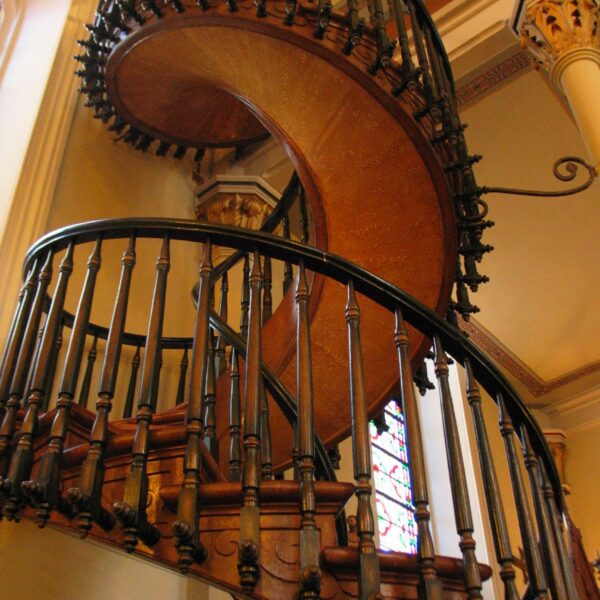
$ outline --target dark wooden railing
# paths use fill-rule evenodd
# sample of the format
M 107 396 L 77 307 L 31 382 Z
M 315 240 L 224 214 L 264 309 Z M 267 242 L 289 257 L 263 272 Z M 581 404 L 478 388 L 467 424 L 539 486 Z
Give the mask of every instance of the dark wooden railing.
M 198 520 L 201 459 L 200 444 L 207 444 L 215 456 L 216 402 L 229 407 L 226 442 L 218 449 L 229 452 L 223 477 L 241 483 L 238 569 L 241 589 L 251 594 L 260 579 L 260 488 L 272 477 L 269 438 L 268 398 L 274 398 L 298 434 L 288 449 L 300 484 L 299 517 L 300 566 L 299 593 L 302 598 L 318 598 L 322 566 L 316 545 L 314 484 L 317 477 L 333 478 L 333 471 L 314 425 L 312 379 L 317 366 L 312 364 L 308 306 L 311 293 L 305 271 L 335 280 L 347 287 L 348 396 L 351 409 L 357 520 L 360 599 L 371 600 L 380 594 L 379 556 L 374 545 L 374 520 L 371 507 L 371 460 L 366 407 L 359 293 L 395 314 L 396 324 L 390 335 L 398 351 L 401 402 L 406 421 L 415 512 L 419 538 L 418 561 L 423 598 L 441 598 L 440 575 L 430 529 L 427 472 L 414 386 L 406 321 L 433 341 L 458 541 L 463 560 L 465 590 L 470 598 L 482 598 L 482 587 L 473 534 L 473 520 L 448 373 L 448 355 L 466 367 L 467 386 L 496 555 L 507 598 L 518 598 L 509 535 L 487 431 L 488 424 L 483 420 L 481 385 L 497 404 L 533 598 L 574 598 L 573 582 L 561 532 L 562 492 L 552 457 L 536 422 L 501 373 L 458 329 L 397 288 L 338 256 L 269 234 L 190 221 L 157 219 L 123 219 L 79 224 L 44 236 L 29 252 L 24 267 L 25 281 L 4 355 L 0 380 L 15 382 L 4 386 L 0 401 L 5 408 L 0 429 L 0 495 L 4 517 L 17 519 L 25 506 L 34 506 L 41 526 L 55 510 L 77 520 L 83 536 L 95 522 L 108 531 L 117 521 L 123 529 L 125 550 L 132 551 L 139 540 L 151 546 L 161 538 L 158 530 L 147 518 L 148 487 L 147 464 L 157 403 L 159 362 L 175 364 L 180 374 L 172 390 L 171 408 L 185 402 L 185 453 L 174 532 L 182 571 L 206 557 Z M 295 400 L 262 361 L 262 334 L 265 260 L 297 266 L 297 384 Z M 134 351 L 131 376 L 126 381 L 125 415 L 130 414 L 138 364 L 141 368 L 133 446 L 124 450 L 131 458 L 123 499 L 110 508 L 102 504 L 103 473 L 111 410 L 124 345 Z M 77 486 L 62 491 L 61 466 L 69 415 L 77 390 L 77 375 L 85 357 L 86 337 L 91 352 L 102 353 L 98 340 L 106 339 L 93 426 Z M 165 304 L 170 244 L 178 240 L 201 249 L 195 329 L 191 338 L 165 338 L 162 331 L 168 308 Z M 80 245 L 93 242 L 77 311 L 65 334 L 70 338 L 66 355 L 53 362 L 63 370 L 57 402 L 48 404 L 54 415 L 50 434 L 38 468 L 33 470 L 33 451 L 44 398 L 53 391 L 47 386 L 51 349 L 56 347 L 70 274 L 78 266 Z M 137 239 L 161 239 L 146 337 L 124 332 Z M 242 331 L 245 340 L 224 321 L 228 313 L 222 302 L 217 313 L 211 308 L 216 270 L 211 263 L 211 244 L 234 248 L 249 268 L 242 278 Z M 123 240 L 125 250 L 109 329 L 89 322 L 101 250 L 109 240 Z M 213 330 L 224 353 L 231 346 L 228 398 L 217 398 L 215 383 L 219 358 Z M 517 447 L 521 446 L 535 509 L 531 514 Z M 56 287 L 48 294 L 53 259 L 64 250 Z M 29 364 L 38 329 L 42 333 L 36 360 Z M 245 385 L 241 394 L 239 360 L 244 359 Z M 85 373 L 81 386 L 94 386 Z M 186 385 L 188 348 L 192 348 Z M 29 389 L 23 387 L 31 371 Z
M 456 291 L 452 308 L 466 318 L 477 310 L 468 296 L 489 279 L 478 272 L 478 264 L 491 247 L 481 242 L 484 230 L 494 224 L 486 218 L 487 208 L 473 173 L 473 166 L 481 157 L 469 154 L 456 104 L 453 76 L 443 44 L 423 0 L 405 0 L 375 1 L 351 0 L 335 5 L 329 0 L 286 0 L 236 1 L 227 2 L 232 18 L 241 7 L 245 15 L 256 5 L 256 17 L 274 19 L 289 27 L 313 27 L 315 44 L 325 37 L 339 45 L 339 52 L 353 59 L 374 76 L 385 75 L 377 80 L 393 97 L 401 97 L 412 113 L 417 125 L 437 153 L 446 173 L 457 221 L 457 236 L 459 243 L 456 271 Z M 224 3 L 205 0 L 194 2 L 148 2 L 141 0 L 123 1 L 101 0 L 93 24 L 88 25 L 89 38 L 79 42 L 85 51 L 77 59 L 82 64 L 78 74 L 83 80 L 82 90 L 97 119 L 112 123 L 110 129 L 120 134 L 119 138 L 146 152 L 156 138 L 138 130 L 118 113 L 107 92 L 104 67 L 114 47 L 140 28 L 174 17 L 209 15 Z M 162 141 L 157 147 L 157 154 L 164 155 L 172 145 Z M 184 146 L 174 147 L 174 157 L 181 158 L 188 149 Z M 287 267 L 284 283 L 287 289 L 291 282 L 291 273 Z M 381 163 L 381 170 L 394 169 L 393 164 Z M 201 159 L 205 149 L 197 148 L 196 159 Z M 303 240 L 309 230 L 303 225 Z M 268 67 L 255 65 L 257 70 Z M 286 218 L 282 224 L 286 232 Z

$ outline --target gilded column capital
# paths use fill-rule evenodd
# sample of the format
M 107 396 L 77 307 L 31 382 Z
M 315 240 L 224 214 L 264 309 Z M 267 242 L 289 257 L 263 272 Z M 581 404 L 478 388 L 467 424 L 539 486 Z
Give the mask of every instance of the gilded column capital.
M 555 83 L 560 84 L 560 75 L 568 63 L 583 57 L 594 60 L 600 65 L 600 34 L 599 30 L 600 10 L 600 0 L 534 0 L 527 5 L 521 29 L 521 44 L 531 51 L 539 65 L 549 71 Z

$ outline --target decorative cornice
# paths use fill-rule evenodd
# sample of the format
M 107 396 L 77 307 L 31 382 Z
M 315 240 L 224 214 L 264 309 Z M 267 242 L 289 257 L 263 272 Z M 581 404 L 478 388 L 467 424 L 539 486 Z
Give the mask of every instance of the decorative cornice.
M 457 101 L 459 108 L 463 108 L 475 100 L 480 98 L 486 95 L 502 84 L 506 83 L 524 71 L 532 69 L 533 62 L 528 52 L 521 50 L 457 90 Z
M 544 380 L 517 357 L 509 351 L 488 331 L 472 317 L 469 322 L 463 320 L 459 321 L 460 328 L 468 334 L 471 339 L 484 351 L 522 384 L 526 387 L 533 397 L 541 397 L 562 387 L 577 381 L 589 375 L 600 372 L 600 361 L 593 362 L 568 372 L 550 380 Z
M 531 51 L 539 65 L 551 72 L 559 59 L 567 53 L 576 49 L 585 48 L 600 50 L 599 16 L 600 6 L 600 0 L 535 0 L 527 6 L 523 23 L 521 29 L 521 40 L 523 47 Z

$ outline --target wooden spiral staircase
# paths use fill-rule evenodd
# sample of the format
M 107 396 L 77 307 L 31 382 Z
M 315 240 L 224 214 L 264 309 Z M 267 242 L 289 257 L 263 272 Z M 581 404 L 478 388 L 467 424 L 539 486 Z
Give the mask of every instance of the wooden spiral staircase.
M 261 232 L 197 222 L 146 218 L 98 221 L 71 226 L 43 237 L 25 257 L 24 280 L 0 370 L 0 499 L 5 519 L 34 518 L 42 528 L 48 521 L 180 569 L 240 596 L 260 598 L 482 598 L 482 582 L 497 571 L 509 599 L 519 598 L 509 533 L 483 412 L 480 385 L 497 403 L 528 570 L 527 598 L 577 598 L 562 529 L 562 490 L 540 428 L 499 371 L 456 327 L 456 312 L 466 319 L 475 309 L 467 294 L 485 280 L 476 265 L 490 248 L 481 242 L 488 212 L 474 177 L 455 104 L 452 76 L 442 45 L 421 0 L 394 0 L 386 10 L 380 0 L 365 8 L 350 0 L 339 15 L 330 3 L 199 1 L 102 1 L 80 59 L 83 89 L 96 117 L 137 149 L 180 157 L 191 148 L 199 160 L 207 147 L 244 147 L 272 134 L 283 144 L 298 170 Z M 375 548 L 368 421 L 394 396 L 399 397 L 406 420 L 418 544 L 418 554 L 381 553 Z M 433 344 L 461 559 L 435 555 L 430 525 L 426 467 L 413 376 Z M 477 562 L 465 472 L 449 383 L 448 355 L 464 366 L 498 568 Z M 170 256 L 174 243 L 199 254 L 194 324 L 187 337 L 166 337 L 168 276 L 181 268 Z M 130 296 L 137 263 L 157 259 L 143 335 L 125 328 L 133 312 L 140 315 L 140 298 Z M 352 432 L 354 482 L 337 482 L 328 449 Z M 312 230 L 304 217 L 300 243 L 272 233 L 287 222 L 294 202 L 311 213 Z M 228 272 L 242 262 L 240 325 L 228 319 Z M 107 322 L 92 322 L 94 303 L 109 290 L 115 295 Z M 349 533 L 342 513 L 355 494 L 357 529 Z M 232 256 L 213 266 L 211 246 L 232 248 Z M 517 432 L 531 486 L 527 493 L 518 457 Z M 274 309 L 270 292 L 274 283 L 284 286 L 283 301 Z M 99 377 L 93 378 L 96 356 L 103 356 Z M 526 494 L 532 494 L 536 518 L 531 514 Z M 284 281 L 272 279 L 278 264 Z

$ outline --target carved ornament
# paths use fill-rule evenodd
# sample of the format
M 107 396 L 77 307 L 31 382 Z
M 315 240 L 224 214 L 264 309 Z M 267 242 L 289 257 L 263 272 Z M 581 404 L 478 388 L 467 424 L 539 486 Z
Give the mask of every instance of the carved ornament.
M 262 198 L 255 194 L 228 192 L 222 192 L 214 195 L 196 206 L 196 220 L 258 230 L 263 221 L 272 209 Z
M 599 12 L 600 8 L 600 0 L 534 0 L 527 7 L 521 30 L 521 40 L 523 47 L 529 49 L 533 54 L 537 63 L 551 73 L 559 59 L 569 52 L 580 49 L 592 50 L 598 53 L 598 59 L 600 64 Z

